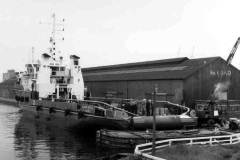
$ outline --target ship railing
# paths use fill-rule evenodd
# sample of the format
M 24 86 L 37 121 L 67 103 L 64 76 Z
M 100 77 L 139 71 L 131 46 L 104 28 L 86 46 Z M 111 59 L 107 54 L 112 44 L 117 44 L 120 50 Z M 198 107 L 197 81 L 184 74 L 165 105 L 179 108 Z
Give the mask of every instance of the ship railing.
M 143 99 L 139 100 L 140 99 L 128 99 L 116 98 L 112 98 L 96 97 L 91 97 L 91 99 L 102 100 L 111 101 L 115 102 L 113 101 L 122 102 L 127 102 L 136 101 L 134 102 L 139 101 L 144 101 Z M 174 103 L 167 101 L 156 101 L 156 103 L 161 104 L 166 104 L 170 105 L 175 106 L 183 110 L 185 111 L 179 115 L 186 115 L 190 112 L 190 108 L 185 106 Z M 158 106 L 156 107 L 163 107 L 160 105 Z
M 167 104 L 170 105 L 175 106 L 181 109 L 186 110 L 184 112 L 179 115 L 187 115 L 189 113 L 190 109 L 190 108 L 185 106 L 174 103 L 167 101 L 156 101 L 157 104 Z M 160 105 L 158 106 L 155 107 L 163 107 Z
M 124 103 L 125 102 L 138 101 L 140 100 L 134 99 L 127 99 L 121 98 L 111 97 L 113 98 L 109 97 L 91 97 L 92 100 L 97 101 L 106 101 L 119 102 L 117 103 L 121 102 Z
M 124 112 L 130 116 L 138 116 L 138 114 L 133 113 L 118 107 L 116 107 L 112 105 L 105 102 L 90 100 L 84 100 L 68 99 L 54 99 L 54 101 L 58 102 L 62 102 L 73 103 L 73 102 L 78 104 L 83 105 L 85 104 L 94 106 L 98 107 L 102 107 L 103 109 L 110 110 L 116 110 Z M 187 115 L 190 110 L 188 107 L 181 105 L 177 104 L 167 101 L 156 101 L 157 103 L 162 104 L 166 104 L 178 107 L 185 110 L 186 111 L 180 114 L 181 115 Z M 49 98 L 40 98 L 43 100 L 47 100 L 51 101 L 53 99 Z M 161 107 L 161 105 L 157 106 L 160 107 Z
M 208 145 L 212 146 L 219 145 L 228 145 L 240 143 L 240 133 L 236 133 L 236 134 L 225 135 L 219 136 L 199 137 L 186 138 L 170 139 L 169 139 L 158 141 L 155 144 L 155 150 L 158 151 L 165 148 L 178 145 Z M 151 142 L 149 143 L 141 144 L 136 146 L 134 152 L 135 155 L 138 156 L 143 157 L 150 160 L 163 160 L 165 159 L 152 155 L 151 155 L 153 147 L 153 143 Z
M 219 103 L 232 103 L 230 102 L 236 103 L 240 103 L 240 100 L 237 100 L 230 99 L 226 100 L 195 100 L 196 102 L 201 103 L 208 103 L 214 101 L 212 102 Z
M 104 102 L 99 101 L 85 100 L 80 101 L 82 100 L 78 101 L 80 100 L 76 101 L 81 104 L 82 103 L 86 103 L 96 105 L 98 105 L 96 106 L 101 105 L 98 107 L 103 107 L 105 109 L 109 109 L 121 111 L 126 113 L 131 116 L 138 116 L 138 115 L 133 113 L 117 107 L 111 105 Z
M 54 99 L 55 102 L 61 102 L 74 103 L 82 105 L 86 104 L 87 105 L 91 106 L 91 104 L 94 108 L 98 108 L 100 107 L 104 109 L 105 110 L 117 110 L 123 112 L 132 117 L 134 116 L 138 116 L 138 115 L 133 113 L 117 107 L 115 107 L 111 105 L 104 102 L 99 101 L 85 100 L 68 99 Z M 40 99 L 45 100 L 52 101 L 52 99 L 50 98 L 42 98 Z M 76 110 L 78 109 L 73 109 Z

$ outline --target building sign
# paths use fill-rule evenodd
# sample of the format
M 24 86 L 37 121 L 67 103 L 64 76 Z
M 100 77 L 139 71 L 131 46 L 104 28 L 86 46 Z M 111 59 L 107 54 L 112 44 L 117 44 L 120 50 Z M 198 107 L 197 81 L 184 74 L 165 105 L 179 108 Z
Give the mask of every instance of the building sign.
M 210 70 L 210 76 L 231 76 L 231 70 L 219 70 L 213 71 L 215 70 Z

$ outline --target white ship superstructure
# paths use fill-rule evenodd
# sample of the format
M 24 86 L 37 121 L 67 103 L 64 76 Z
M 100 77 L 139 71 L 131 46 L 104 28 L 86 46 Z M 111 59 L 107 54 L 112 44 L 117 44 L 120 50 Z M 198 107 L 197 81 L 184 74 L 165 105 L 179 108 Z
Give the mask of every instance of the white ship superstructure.
M 70 64 L 66 65 L 63 61 L 63 57 L 61 57 L 57 60 L 52 58 L 50 54 L 45 53 L 41 55 L 41 59 L 36 62 L 32 64 L 26 64 L 27 70 L 21 76 L 21 83 L 25 91 L 36 91 L 39 93 L 39 97 L 41 98 L 74 99 L 83 100 L 84 96 L 84 84 L 80 66 L 79 61 L 79 57 L 75 55 L 70 55 Z
M 65 31 L 64 28 L 57 30 L 55 26 L 63 26 L 62 22 L 57 24 L 55 14 L 52 15 L 53 20 L 52 24 L 53 26 L 52 30 L 52 34 L 50 38 L 50 42 L 51 46 L 48 53 L 43 53 L 40 58 L 40 60 L 34 61 L 32 58 L 32 62 L 26 65 L 26 71 L 20 75 L 21 84 L 25 91 L 34 91 L 38 92 L 39 97 L 41 98 L 74 99 L 83 100 L 84 96 L 84 84 L 80 66 L 79 61 L 80 57 L 76 55 L 70 55 L 70 63 L 66 64 L 62 56 L 57 57 L 56 52 L 56 35 L 57 31 Z M 64 22 L 64 19 L 61 21 Z

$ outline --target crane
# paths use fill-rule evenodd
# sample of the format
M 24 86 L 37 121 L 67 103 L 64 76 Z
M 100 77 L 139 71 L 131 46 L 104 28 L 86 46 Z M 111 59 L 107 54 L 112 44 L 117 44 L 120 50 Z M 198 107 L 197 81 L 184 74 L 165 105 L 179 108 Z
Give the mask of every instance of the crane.
M 228 65 L 231 64 L 231 63 L 236 51 L 240 41 L 240 37 L 239 36 L 233 47 L 227 59 L 227 63 Z

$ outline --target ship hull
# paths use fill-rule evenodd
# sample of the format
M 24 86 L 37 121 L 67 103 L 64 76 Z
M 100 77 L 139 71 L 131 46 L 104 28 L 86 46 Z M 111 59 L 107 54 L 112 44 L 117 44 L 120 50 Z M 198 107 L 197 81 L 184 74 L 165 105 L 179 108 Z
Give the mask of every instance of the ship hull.
M 74 113 L 73 113 L 66 115 L 64 111 L 65 110 L 57 110 L 53 113 L 49 113 L 49 108 L 45 107 L 44 107 L 40 110 L 36 110 L 36 106 L 28 105 L 20 105 L 22 116 L 30 121 L 33 120 L 38 121 L 42 123 L 44 123 L 53 127 L 57 127 L 63 129 L 67 129 L 75 132 L 93 131 L 94 129 L 94 131 L 105 128 L 108 129 L 128 129 L 129 127 L 129 122 L 128 120 L 124 120 L 112 119 L 93 115 L 89 114 L 84 114 L 80 118 L 78 114 Z

